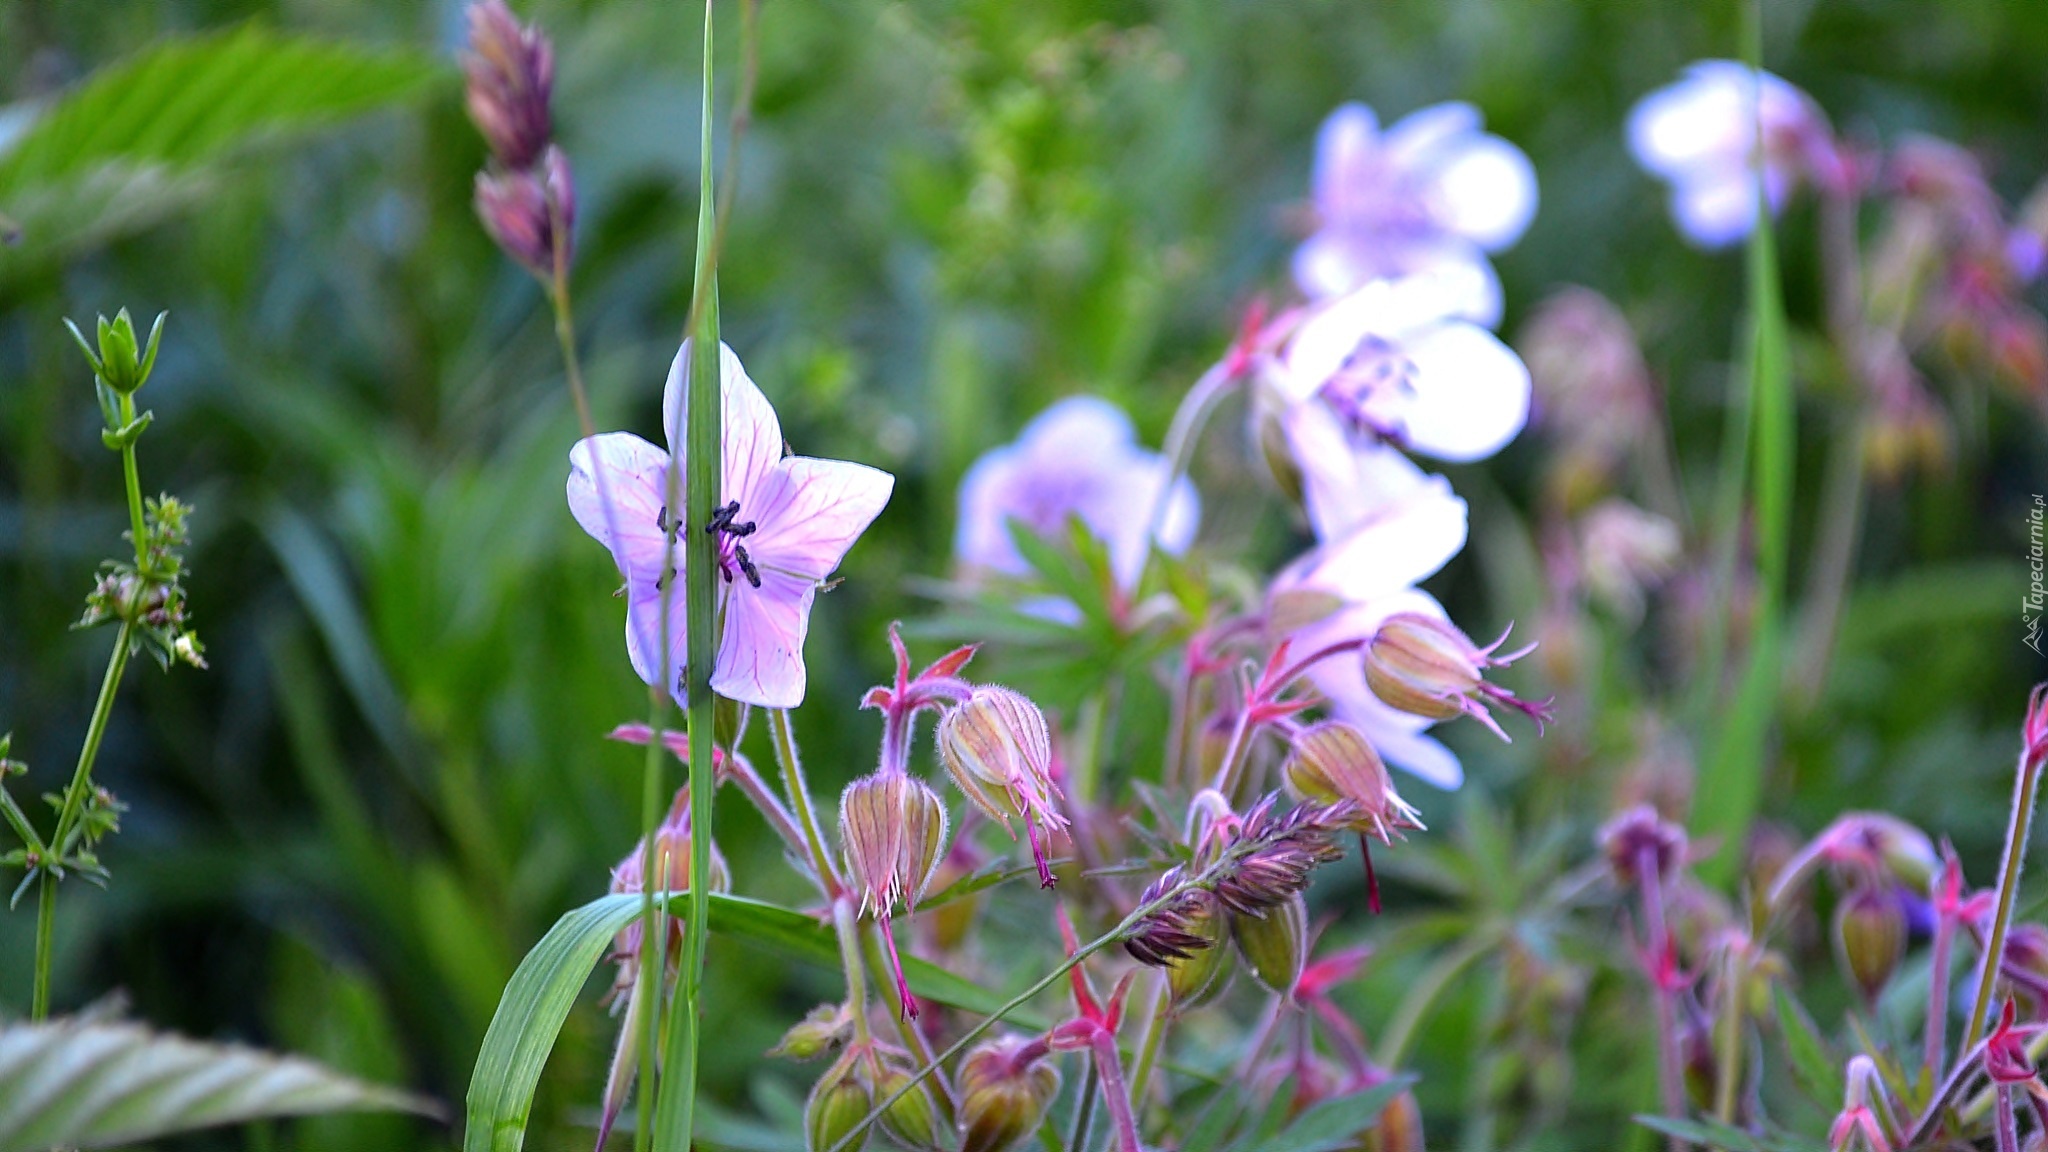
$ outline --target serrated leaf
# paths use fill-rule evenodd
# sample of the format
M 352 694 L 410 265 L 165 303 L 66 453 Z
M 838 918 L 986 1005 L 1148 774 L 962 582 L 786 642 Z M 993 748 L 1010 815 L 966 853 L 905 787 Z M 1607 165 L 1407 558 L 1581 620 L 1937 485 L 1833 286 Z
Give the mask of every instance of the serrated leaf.
M 1358 1093 L 1324 1101 L 1298 1117 L 1269 1142 L 1261 1145 L 1262 1152 L 1330 1152 L 1353 1145 L 1360 1134 L 1372 1128 L 1390 1103 L 1413 1083 L 1413 1077 L 1395 1077 Z
M 522 1147 L 534 1092 L 547 1058 L 577 996 L 617 933 L 638 916 L 642 900 L 636 893 L 603 896 L 564 915 L 522 961 L 505 990 L 479 1052 L 466 1101 L 465 1152 L 515 1152 Z M 742 897 L 711 894 L 709 928 L 713 933 L 749 941 L 794 958 L 837 969 L 840 960 L 834 932 L 801 911 Z M 917 996 L 981 1014 L 992 1014 L 1006 999 L 924 960 L 903 957 L 904 973 Z M 679 894 L 668 903 L 670 916 L 686 914 L 688 901 Z M 1044 1026 L 1013 1014 L 1024 1028 Z
M 445 69 L 425 54 L 329 42 L 248 26 L 228 32 L 164 42 L 102 70 L 42 110 L 0 159 L 0 208 L 21 228 L 21 241 L 0 263 L 0 269 L 140 227 L 200 198 L 214 185 L 215 165 L 253 146 L 333 123 L 415 94 Z
M 0 1026 L 0 1152 L 27 1152 L 54 1147 L 99 1148 L 126 1145 L 199 1129 L 267 1118 L 361 1109 L 435 1111 L 428 1102 L 351 1078 L 308 1060 L 238 1046 L 211 1044 L 158 1032 L 132 1022 L 73 1019 Z

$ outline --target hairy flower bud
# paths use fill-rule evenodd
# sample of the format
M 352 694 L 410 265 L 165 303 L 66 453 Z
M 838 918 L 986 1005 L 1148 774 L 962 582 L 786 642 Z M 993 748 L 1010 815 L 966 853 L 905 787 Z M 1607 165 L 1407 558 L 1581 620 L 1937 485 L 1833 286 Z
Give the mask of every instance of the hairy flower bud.
M 867 775 L 850 783 L 842 794 L 840 809 L 840 839 L 849 875 L 860 894 L 863 912 L 884 916 L 898 900 L 913 907 L 940 863 L 947 836 L 947 815 L 935 793 L 919 779 L 901 773 Z
M 1060 794 L 1052 774 L 1052 748 L 1049 730 L 1041 710 L 1027 697 L 1001 686 L 975 686 L 967 700 L 947 712 L 937 727 L 937 742 L 948 772 L 969 800 L 1013 835 L 1009 819 L 1015 815 L 1025 827 L 1043 887 L 1051 887 L 1054 882 L 1047 860 L 1042 836 L 1063 832 L 1068 821 L 1054 809 L 1054 797 Z
M 1308 935 L 1307 911 L 1304 899 L 1297 893 L 1269 910 L 1262 916 L 1235 915 L 1230 919 L 1235 943 L 1255 978 L 1270 990 L 1281 995 L 1290 995 L 1300 978 L 1306 958 Z
M 1599 845 L 1618 884 L 1631 887 L 1645 879 L 1644 872 L 1649 869 L 1656 877 L 1668 879 L 1685 861 L 1687 838 L 1682 828 L 1664 819 L 1649 805 L 1639 805 L 1620 814 L 1603 826 L 1598 835 Z
M 885 1109 L 879 1121 L 886 1134 L 903 1147 L 920 1152 L 941 1149 L 938 1107 L 929 1087 L 929 1078 L 910 1085 L 912 1072 L 896 1059 L 884 1063 L 874 1082 L 874 1095 L 877 1100 L 887 1100 L 908 1086 L 907 1090 Z
M 852 1032 L 852 1021 L 844 1004 L 822 1004 L 813 1009 L 803 1020 L 790 1027 L 775 1047 L 766 1054 L 772 1058 L 782 1058 L 800 1061 L 814 1058 L 843 1042 Z
M 957 1082 L 961 1138 L 959 1152 L 1005 1152 L 1035 1128 L 1048 1105 L 1058 1093 L 1059 1077 L 1056 1068 L 1041 1059 L 1047 1050 L 1043 1044 L 1014 1036 L 983 1043 L 965 1056 Z
M 827 1152 L 835 1147 L 865 1119 L 874 1099 L 870 1087 L 856 1075 L 855 1063 L 849 1053 L 825 1072 L 815 1084 L 806 1102 L 805 1121 L 808 1152 Z M 842 1152 L 858 1152 L 866 1146 L 867 1138 L 864 1133 L 849 1143 Z
M 1504 740 L 1509 739 L 1490 713 L 1491 706 L 1500 705 L 1522 711 L 1537 723 L 1539 732 L 1550 717 L 1550 701 L 1528 702 L 1484 679 L 1487 669 L 1505 667 L 1533 649 L 1533 645 L 1503 656 L 1495 656 L 1507 635 L 1482 648 L 1449 622 L 1420 613 L 1404 612 L 1388 617 L 1367 645 L 1364 662 L 1367 684 L 1379 701 L 1404 712 L 1434 720 L 1445 720 L 1464 715 L 1476 718 Z
M 495 158 L 509 170 L 530 167 L 550 141 L 552 126 L 549 106 L 553 77 L 552 47 L 535 26 L 521 26 L 502 0 L 482 0 L 469 6 L 470 51 L 462 59 L 467 79 L 466 102 L 471 118 L 485 138 Z
M 1340 721 L 1325 721 L 1309 726 L 1294 738 L 1283 772 L 1289 793 L 1299 800 L 1326 805 L 1348 800 L 1359 812 L 1358 830 L 1371 832 L 1387 842 L 1402 829 L 1422 829 L 1418 813 L 1397 794 L 1382 758 L 1359 728 Z
M 1834 945 L 1839 963 L 1869 1005 L 1874 1003 L 1896 970 L 1906 948 L 1908 925 L 1897 893 L 1887 887 L 1858 886 L 1838 901 L 1833 922 Z

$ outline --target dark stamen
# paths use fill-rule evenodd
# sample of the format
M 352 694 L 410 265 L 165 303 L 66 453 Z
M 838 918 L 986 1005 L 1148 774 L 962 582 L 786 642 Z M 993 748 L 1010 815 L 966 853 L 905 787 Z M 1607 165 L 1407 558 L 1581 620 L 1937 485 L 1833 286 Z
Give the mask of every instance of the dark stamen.
M 704 527 L 707 534 L 714 534 L 720 531 L 729 529 L 732 517 L 737 513 L 740 504 L 735 500 L 715 510 L 710 522 Z
M 756 568 L 748 556 L 744 547 L 735 546 L 734 551 L 735 559 L 751 586 L 758 589 L 762 586 L 762 581 Z M 731 581 L 729 571 L 726 578 Z

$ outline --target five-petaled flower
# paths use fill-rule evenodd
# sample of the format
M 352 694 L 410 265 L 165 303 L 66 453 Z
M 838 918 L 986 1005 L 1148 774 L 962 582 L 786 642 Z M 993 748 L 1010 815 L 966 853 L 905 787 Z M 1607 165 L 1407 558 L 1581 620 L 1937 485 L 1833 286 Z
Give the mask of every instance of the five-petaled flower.
M 803 699 L 806 679 L 802 653 L 812 603 L 819 588 L 888 500 L 894 482 L 890 474 L 856 463 L 786 455 L 776 414 L 730 348 L 720 345 L 723 404 L 723 504 L 707 524 L 687 525 L 669 498 L 681 502 L 681 477 L 670 483 L 671 454 L 631 433 L 604 433 L 579 442 L 572 450 L 567 499 L 579 525 L 610 549 L 625 579 L 628 654 L 643 681 L 666 684 L 680 696 L 688 654 L 680 584 L 685 532 L 702 531 L 717 536 L 717 614 L 720 636 L 710 678 L 712 690 L 734 700 L 766 707 L 791 708 Z M 676 466 L 680 466 L 690 346 L 686 340 L 671 368 L 664 395 L 664 423 Z
M 1537 200 L 1536 175 L 1526 155 L 1505 140 L 1482 131 L 1480 113 L 1470 105 L 1453 102 L 1420 109 L 1381 132 L 1373 110 L 1356 102 L 1339 107 L 1324 123 L 1318 137 L 1312 190 L 1316 229 L 1294 254 L 1294 274 L 1299 287 L 1313 299 L 1348 294 L 1374 280 L 1428 271 L 1447 271 L 1473 283 L 1478 302 L 1474 319 L 1489 326 L 1499 321 L 1501 292 L 1485 253 L 1504 249 L 1518 240 L 1533 216 Z

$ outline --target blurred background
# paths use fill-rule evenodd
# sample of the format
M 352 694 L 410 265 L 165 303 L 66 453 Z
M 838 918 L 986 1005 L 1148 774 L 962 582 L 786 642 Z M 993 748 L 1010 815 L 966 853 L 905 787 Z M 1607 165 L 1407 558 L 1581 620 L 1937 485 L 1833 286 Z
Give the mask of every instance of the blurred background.
M 36 104 L 161 41 L 253 23 L 387 53 L 403 80 L 336 122 L 188 157 L 168 180 L 111 194 L 90 219 L 0 249 L 0 719 L 37 795 L 69 776 L 110 636 L 70 631 L 99 558 L 122 550 L 121 481 L 63 317 L 171 311 L 142 447 L 143 483 L 196 504 L 189 590 L 210 672 L 134 670 L 116 708 L 98 776 L 129 805 L 106 892 L 64 886 L 56 1000 L 63 1012 L 118 991 L 141 1018 L 188 1033 L 285 1047 L 459 1103 L 484 1029 L 514 964 L 561 912 L 598 894 L 637 834 L 640 753 L 601 737 L 646 708 L 623 652 L 611 562 L 571 521 L 561 494 L 574 427 L 544 296 L 476 226 L 470 192 L 485 149 L 461 107 L 461 5 L 400 0 L 8 0 L 0 15 L 0 149 Z M 775 404 L 798 452 L 871 462 L 898 475 L 897 493 L 813 618 L 810 697 L 796 719 L 815 785 L 826 795 L 871 764 L 879 723 L 853 704 L 888 669 L 885 625 L 931 612 L 915 581 L 948 572 L 955 483 L 969 462 L 1059 395 L 1096 391 L 1127 407 L 1154 445 L 1186 387 L 1222 350 L 1249 300 L 1282 292 L 1319 121 L 1342 100 L 1365 100 L 1387 120 L 1437 100 L 1469 99 L 1536 163 L 1542 207 L 1523 242 L 1499 259 L 1510 337 L 1548 291 L 1590 285 L 1624 306 L 1665 389 L 1687 490 L 1709 491 L 1741 298 L 1741 256 L 1688 249 L 1623 145 L 1627 108 L 1695 59 L 1736 53 L 1735 5 L 1541 0 L 1368 5 L 1349 0 L 766 2 L 761 6 L 759 91 L 721 276 L 725 334 Z M 2048 475 L 2038 412 L 1979 387 L 1942 474 L 1875 493 L 1833 672 L 1818 703 L 1788 721 L 1765 808 L 1803 834 L 1846 807 L 1898 810 L 1985 860 L 2001 835 L 2015 720 L 2042 663 L 2019 643 L 2028 502 Z M 598 426 L 651 432 L 688 301 L 693 230 L 699 16 L 686 5 L 541 0 L 514 6 L 555 38 L 557 120 L 580 190 L 576 300 Z M 1768 6 L 1766 65 L 1810 91 L 1851 139 L 1934 132 L 1976 151 L 2009 202 L 2048 172 L 2048 8 L 1993 0 L 1785 0 Z M 714 943 L 707 1082 L 735 1132 L 760 1117 L 785 1131 L 805 1081 L 759 1057 L 838 977 Z M 1463 795 L 1411 794 L 1436 831 L 1494 828 L 1513 874 L 1519 821 L 1583 854 L 1610 801 L 1593 774 L 1546 786 L 1540 746 L 1451 732 L 1473 775 Z M 1532 434 L 1497 460 L 1454 476 L 1474 505 L 1472 546 L 1434 585 L 1475 635 L 1536 611 L 1526 524 L 1542 437 Z M 1415 1057 L 1432 1132 L 1450 1133 L 1486 1083 L 1490 983 L 1473 981 L 1430 1023 Z M 572 1018 L 544 1083 L 534 1148 L 583 1147 L 613 1031 L 591 996 Z M 1219 431 L 1194 476 L 1209 504 L 1203 547 L 1281 558 L 1300 542 L 1245 489 L 1241 436 Z M 1524 1145 L 1571 1147 L 1652 1100 L 1593 1019 L 1581 1022 L 1570 1124 Z M 180 1147 L 446 1147 L 450 1129 L 373 1115 L 198 1139 Z M 757 819 L 735 805 L 718 818 L 741 892 L 798 898 Z M 1611 719 L 1570 739 L 1591 758 L 1627 744 L 1628 705 L 1660 676 L 1649 629 L 1610 675 Z M 1422 946 L 1388 953 L 1346 998 L 1371 1029 L 1429 961 Z M 0 917 L 0 1011 L 26 1011 L 33 900 Z M 1794 324 L 1814 325 L 1812 212 L 1795 210 L 1782 230 Z M 1810 535 L 1826 421 L 1802 426 L 1798 538 Z

